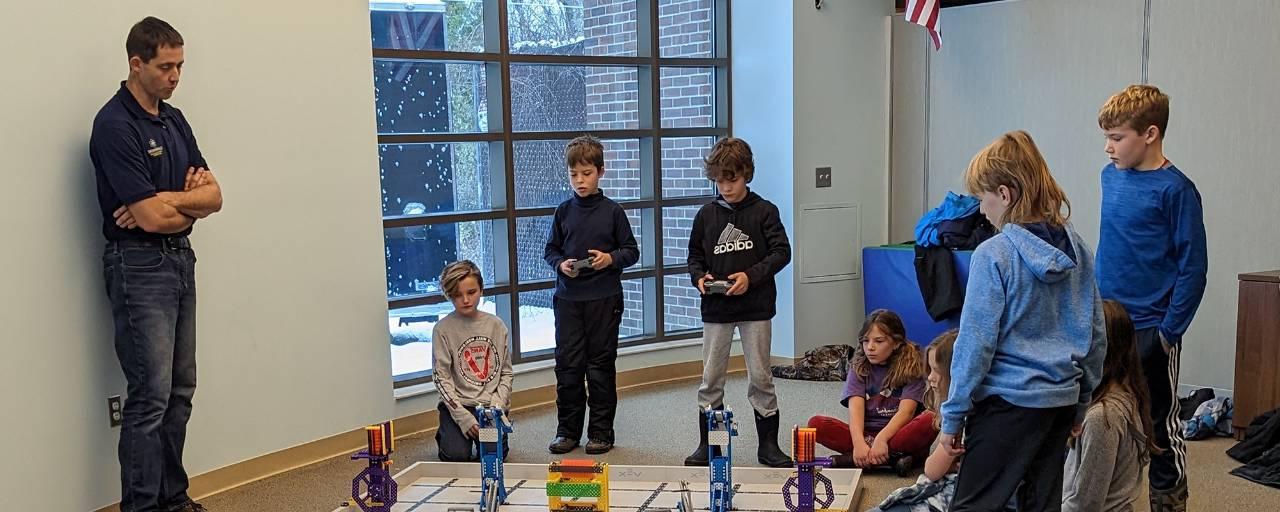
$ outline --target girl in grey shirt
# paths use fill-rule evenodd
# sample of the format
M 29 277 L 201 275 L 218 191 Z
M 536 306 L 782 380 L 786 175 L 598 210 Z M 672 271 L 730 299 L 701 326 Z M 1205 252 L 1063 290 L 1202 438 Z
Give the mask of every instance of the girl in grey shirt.
M 1154 445 L 1149 409 L 1151 401 L 1134 342 L 1134 329 L 1128 314 L 1119 303 L 1105 300 L 1104 309 L 1108 342 L 1102 379 L 1095 390 L 1082 427 L 1070 442 L 1070 450 L 1065 464 L 1062 511 L 1067 512 L 1131 512 L 1139 497 L 1144 469 L 1158 448 Z

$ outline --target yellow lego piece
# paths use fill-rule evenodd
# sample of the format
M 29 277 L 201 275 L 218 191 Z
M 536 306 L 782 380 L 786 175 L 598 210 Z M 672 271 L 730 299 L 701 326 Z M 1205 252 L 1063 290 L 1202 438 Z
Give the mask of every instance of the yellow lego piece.
M 549 464 L 546 489 L 548 500 L 549 510 L 567 512 L 608 512 L 608 464 L 585 460 L 567 459 Z M 585 501 L 581 498 L 592 498 Z

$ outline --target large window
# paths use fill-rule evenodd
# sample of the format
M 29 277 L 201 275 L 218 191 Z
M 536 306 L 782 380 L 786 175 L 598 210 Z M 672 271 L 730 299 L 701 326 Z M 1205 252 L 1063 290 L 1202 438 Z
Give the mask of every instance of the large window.
M 453 308 L 440 289 L 438 274 L 449 262 L 469 258 L 484 271 L 486 297 L 480 309 L 496 314 L 510 326 L 515 362 L 552 358 L 555 320 L 551 310 L 555 273 L 542 258 L 555 206 L 571 196 L 562 152 L 569 138 L 593 133 L 605 143 L 606 171 L 600 187 L 626 210 L 641 249 L 641 261 L 623 274 L 625 308 L 620 334 L 622 346 L 698 337 L 701 329 L 698 297 L 686 273 L 687 242 L 693 214 L 714 195 L 714 186 L 702 175 L 702 159 L 717 139 L 730 134 L 728 0 L 421 0 L 370 3 L 390 339 L 397 386 L 429 380 L 432 361 L 431 328 Z

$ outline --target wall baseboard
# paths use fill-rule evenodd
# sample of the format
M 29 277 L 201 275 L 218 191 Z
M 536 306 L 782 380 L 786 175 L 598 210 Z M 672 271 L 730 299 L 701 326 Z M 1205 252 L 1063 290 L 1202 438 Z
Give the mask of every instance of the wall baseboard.
M 365 430 L 360 428 L 246 460 L 191 477 L 189 495 L 198 500 L 254 482 L 332 458 L 351 454 L 365 447 L 367 440 Z M 701 360 L 674 363 L 619 372 L 617 376 L 618 391 L 701 378 L 703 364 Z M 512 392 L 512 411 L 522 411 L 555 404 L 555 384 Z M 433 409 L 396 419 L 397 438 L 422 433 L 433 432 L 438 426 L 438 413 Z M 745 361 L 742 355 L 735 355 L 730 358 L 728 369 L 731 374 L 745 371 Z M 120 512 L 119 503 L 100 508 L 97 512 Z M 773 358 L 776 364 L 791 358 Z
M 796 358 L 781 356 L 770 356 L 770 364 L 776 366 L 789 366 L 794 364 L 803 358 L 798 357 Z

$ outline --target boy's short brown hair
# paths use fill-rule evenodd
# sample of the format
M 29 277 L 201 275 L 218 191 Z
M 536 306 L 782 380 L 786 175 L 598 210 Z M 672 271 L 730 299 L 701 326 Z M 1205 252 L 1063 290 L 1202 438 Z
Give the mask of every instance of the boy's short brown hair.
M 605 165 L 604 152 L 604 148 L 600 140 L 590 135 L 582 135 L 570 141 L 565 150 L 566 165 L 570 168 L 579 164 L 586 164 L 595 166 L 598 169 L 603 169 Z
M 1165 136 L 1169 115 L 1169 97 L 1154 86 L 1136 83 L 1111 96 L 1101 108 L 1098 117 L 1098 122 L 1101 129 L 1106 130 L 1124 126 L 1130 127 L 1141 134 L 1150 126 L 1156 126 L 1159 130 L 1159 136 L 1161 140 Z
M 468 277 L 474 277 L 479 288 L 483 289 L 484 284 L 483 280 L 483 276 L 478 266 L 469 260 L 460 260 L 446 266 L 442 272 L 440 278 L 441 287 L 444 292 L 446 297 L 452 298 L 458 295 L 458 289 L 462 281 Z
M 715 144 L 705 159 L 705 176 L 710 180 L 714 181 L 722 178 L 732 180 L 740 176 L 750 183 L 754 175 L 754 162 L 751 148 L 744 140 L 733 137 L 726 137 Z

